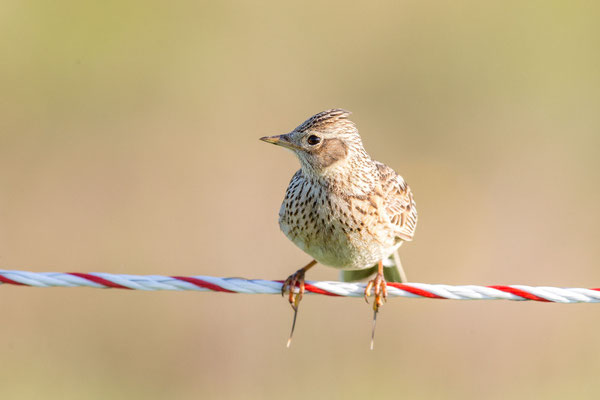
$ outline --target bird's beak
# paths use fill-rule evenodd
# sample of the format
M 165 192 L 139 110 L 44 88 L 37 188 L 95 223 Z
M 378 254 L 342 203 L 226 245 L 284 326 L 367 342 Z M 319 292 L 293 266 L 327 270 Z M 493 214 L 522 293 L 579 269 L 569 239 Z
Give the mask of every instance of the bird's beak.
M 260 138 L 260 140 L 269 143 L 284 147 L 289 149 L 296 150 L 303 150 L 301 148 L 290 141 L 289 134 L 284 134 L 282 135 L 268 136 Z

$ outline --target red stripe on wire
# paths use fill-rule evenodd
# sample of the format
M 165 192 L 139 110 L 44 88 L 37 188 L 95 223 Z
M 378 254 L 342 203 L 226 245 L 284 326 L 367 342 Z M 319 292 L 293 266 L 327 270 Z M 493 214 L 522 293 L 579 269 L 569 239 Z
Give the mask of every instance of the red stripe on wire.
M 89 274 L 72 272 L 73 273 L 68 273 L 68 274 L 82 278 L 108 287 L 110 288 L 125 289 L 131 289 L 131 288 L 124 286 L 94 275 Z
M 402 284 L 390 282 L 386 285 L 394 287 L 419 296 L 424 297 L 438 299 L 443 299 L 444 297 L 439 296 L 435 294 L 422 289 L 417 288 L 410 286 Z
M 15 281 L 12 280 L 1 275 L 0 276 L 0 282 L 7 284 L 26 286 L 27 286 L 26 284 Z
M 311 284 L 305 283 L 305 290 L 307 290 L 307 291 L 319 294 L 327 295 L 328 296 L 339 297 L 340 295 L 326 291 Z
M 551 302 L 551 301 L 532 294 L 516 288 L 513 288 L 508 286 L 504 286 L 498 285 L 500 286 L 487 286 L 487 287 L 496 289 L 505 292 L 513 294 L 529 300 L 545 302 Z
M 207 282 L 203 280 L 191 277 L 176 276 L 172 276 L 172 278 L 184 281 L 195 285 L 202 288 L 206 288 L 215 291 L 231 293 L 236 293 L 236 292 L 229 290 L 223 288 L 214 284 Z
M 305 283 L 305 291 L 307 291 L 313 293 L 325 295 L 335 297 L 341 297 L 341 295 L 340 295 L 326 291 L 318 287 L 308 283 Z M 281 280 L 278 280 L 274 281 L 282 284 L 285 282 Z M 299 288 L 299 284 L 295 287 Z

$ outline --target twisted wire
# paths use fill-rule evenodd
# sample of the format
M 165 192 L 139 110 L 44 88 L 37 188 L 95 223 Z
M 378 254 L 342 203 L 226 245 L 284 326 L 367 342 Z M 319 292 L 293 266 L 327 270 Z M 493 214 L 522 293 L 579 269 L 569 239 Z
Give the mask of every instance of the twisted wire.
M 35 272 L 11 270 L 0 270 L 0 284 L 5 284 L 38 287 L 75 287 L 112 288 L 149 291 L 164 290 L 182 291 L 186 290 L 199 291 L 214 291 L 230 293 L 261 294 L 281 294 L 282 281 L 204 276 L 176 276 L 87 273 Z M 388 297 L 397 297 L 466 300 L 505 300 L 522 301 L 527 300 L 560 303 L 593 303 L 600 302 L 600 288 L 565 288 L 542 286 L 510 285 L 494 285 L 490 286 L 411 283 L 400 284 L 396 283 L 388 283 Z M 364 295 L 365 283 L 353 283 L 326 281 L 306 281 L 306 293 L 348 297 L 360 297 Z

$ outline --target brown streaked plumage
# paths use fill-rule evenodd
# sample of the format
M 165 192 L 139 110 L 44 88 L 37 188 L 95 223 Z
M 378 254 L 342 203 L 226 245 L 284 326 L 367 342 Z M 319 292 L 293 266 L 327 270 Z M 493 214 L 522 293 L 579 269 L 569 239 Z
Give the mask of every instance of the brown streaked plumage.
M 402 243 L 413 239 L 417 221 L 417 211 L 411 190 L 402 177 L 389 167 L 371 159 L 364 149 L 356 126 L 348 119 L 350 112 L 340 109 L 331 109 L 315 115 L 287 134 L 261 138 L 261 140 L 290 149 L 298 156 L 301 166 L 290 182 L 279 213 L 280 228 L 290 240 L 321 264 L 340 269 L 344 280 L 361 279 L 376 271 L 376 277 L 369 282 L 365 291 L 365 298 L 370 295 L 371 289 L 375 290 L 374 321 L 378 310 L 386 298 L 386 282 L 384 275 L 391 281 L 401 281 L 403 274 L 397 251 Z M 293 324 L 304 289 L 304 273 L 316 263 L 312 262 L 288 278 L 283 286 L 282 294 L 289 289 L 289 300 L 295 311 Z M 396 264 L 391 268 L 384 268 L 382 263 L 393 255 Z M 293 289 L 299 285 L 298 293 Z

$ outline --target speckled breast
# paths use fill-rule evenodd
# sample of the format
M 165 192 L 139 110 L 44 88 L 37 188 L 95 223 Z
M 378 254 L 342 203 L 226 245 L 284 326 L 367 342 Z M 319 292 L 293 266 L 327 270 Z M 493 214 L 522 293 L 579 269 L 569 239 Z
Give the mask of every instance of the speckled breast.
M 285 235 L 300 248 L 322 264 L 337 268 L 351 270 L 369 268 L 381 260 L 390 256 L 401 243 L 393 238 L 380 236 L 369 226 L 352 214 L 352 205 L 346 200 L 326 191 L 323 187 L 309 186 L 307 181 L 295 183 L 293 179 L 280 209 L 279 218 L 280 226 Z

